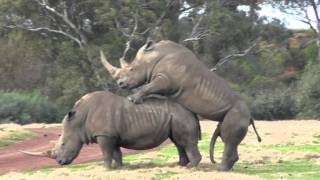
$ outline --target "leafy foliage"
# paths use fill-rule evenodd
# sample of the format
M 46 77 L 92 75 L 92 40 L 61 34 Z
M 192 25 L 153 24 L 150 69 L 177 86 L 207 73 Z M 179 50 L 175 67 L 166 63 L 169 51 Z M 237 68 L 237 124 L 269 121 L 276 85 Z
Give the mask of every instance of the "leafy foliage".
M 0 115 L 1 123 L 7 122 L 9 121 L 21 124 L 25 124 L 33 122 L 39 122 L 37 123 L 43 122 L 47 123 L 54 122 L 58 119 L 60 113 L 59 112 L 57 106 L 50 102 L 47 97 L 43 96 L 38 92 L 26 93 L 12 92 L 8 92 L 0 91 Z
M 307 118 L 312 119 L 319 118 L 320 116 L 319 107 L 320 109 L 320 101 L 319 103 L 320 95 L 320 65 L 316 64 L 310 64 L 305 70 L 305 71 L 302 75 L 300 80 L 297 82 L 297 89 L 295 97 L 296 97 L 296 103 L 299 109 L 299 113 L 297 117 L 300 118 Z
M 313 88 L 313 80 L 309 82 L 307 74 L 311 68 L 305 69 L 306 65 L 316 62 L 318 49 L 316 43 L 312 42 L 314 35 L 311 31 L 289 31 L 279 19 L 268 20 L 264 17 L 259 17 L 257 13 L 260 3 L 247 0 L 237 1 L 185 0 L 159 1 L 155 0 L 145 1 L 107 1 L 99 0 L 91 1 L 87 0 L 73 1 L 46 1 L 52 7 L 62 14 L 66 13 L 68 18 L 77 28 L 73 28 L 62 18 L 53 12 L 47 10 L 36 1 L 28 2 L 22 0 L 0 1 L 0 25 L 5 28 L 0 28 L 0 85 L 0 90 L 7 91 L 25 92 L 31 92 L 36 91 L 48 98 L 48 102 L 55 111 L 61 112 L 54 116 L 50 115 L 50 121 L 59 121 L 60 115 L 67 111 L 77 99 L 86 93 L 96 90 L 108 89 L 119 94 L 128 93 L 119 90 L 99 61 L 99 50 L 103 50 L 111 63 L 119 66 L 118 58 L 122 56 L 128 40 L 128 36 L 134 28 L 136 22 L 138 27 L 126 57 L 130 62 L 137 50 L 146 40 L 150 36 L 155 40 L 169 39 L 185 45 L 189 48 L 210 68 L 226 55 L 237 53 L 244 50 L 255 42 L 259 45 L 245 57 L 236 58 L 220 67 L 216 72 L 230 82 L 231 86 L 245 96 L 251 106 L 255 118 L 274 119 L 285 118 L 294 118 L 298 111 L 300 119 L 304 114 L 308 117 L 319 118 L 315 111 L 308 108 L 303 108 L 304 104 L 314 104 L 315 102 L 299 99 L 310 96 L 292 92 L 303 84 L 299 79 L 303 79 L 305 88 Z M 203 36 L 196 41 L 184 42 L 191 34 L 198 22 L 199 30 L 203 32 Z M 62 34 L 44 30 L 38 31 L 26 31 L 27 27 L 35 28 L 42 27 L 63 31 L 81 42 Z M 21 123 L 42 120 L 28 118 Z M 249 7 L 248 12 L 238 7 L 242 5 Z M 18 28 L 12 28 L 7 25 L 23 25 Z M 302 70 L 305 77 L 299 77 Z M 16 115 L 21 120 L 24 115 Z M 297 45 L 291 44 L 298 41 Z

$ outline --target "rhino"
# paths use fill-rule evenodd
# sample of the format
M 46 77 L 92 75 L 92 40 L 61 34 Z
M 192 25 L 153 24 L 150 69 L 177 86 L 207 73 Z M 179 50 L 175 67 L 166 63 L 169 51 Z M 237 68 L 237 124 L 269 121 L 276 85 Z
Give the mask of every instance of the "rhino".
M 122 166 L 122 154 L 119 147 L 137 150 L 144 150 L 156 147 L 169 138 L 174 143 L 177 148 L 179 156 L 179 165 L 183 166 L 192 167 L 197 166 L 201 159 L 201 156 L 197 146 L 200 135 L 200 128 L 199 121 L 195 115 L 178 104 L 168 100 L 161 100 L 153 98 L 146 99 L 146 102 L 140 105 L 135 105 L 130 102 L 124 97 L 119 96 L 107 91 L 98 91 L 85 95 L 75 103 L 71 111 L 63 118 L 63 132 L 54 148 L 45 152 L 35 152 L 21 151 L 29 155 L 48 157 L 54 159 L 61 165 L 69 164 L 78 156 L 83 144 L 98 143 L 103 153 L 104 163 L 107 168 L 113 167 L 117 168 Z M 115 163 L 112 164 L 113 159 Z
M 238 146 L 246 135 L 249 126 L 251 123 L 260 143 L 261 139 L 255 128 L 254 121 L 246 104 L 239 94 L 235 92 L 229 87 L 227 82 L 215 73 L 210 71 L 190 50 L 183 46 L 168 40 L 163 40 L 157 43 L 149 41 L 139 49 L 134 59 L 130 64 L 120 58 L 121 68 L 117 68 L 108 62 L 103 52 L 101 50 L 101 61 L 112 77 L 117 80 L 118 87 L 129 89 L 141 88 L 135 93 L 128 96 L 129 100 L 135 103 L 141 103 L 148 95 L 155 94 L 166 97 L 178 103 L 194 113 L 210 120 L 219 122 L 217 128 L 212 137 L 210 145 L 210 159 L 214 164 L 213 150 L 216 139 L 219 135 L 224 143 L 224 150 L 221 164 L 218 166 L 218 170 L 225 171 L 230 170 L 239 158 L 238 151 Z

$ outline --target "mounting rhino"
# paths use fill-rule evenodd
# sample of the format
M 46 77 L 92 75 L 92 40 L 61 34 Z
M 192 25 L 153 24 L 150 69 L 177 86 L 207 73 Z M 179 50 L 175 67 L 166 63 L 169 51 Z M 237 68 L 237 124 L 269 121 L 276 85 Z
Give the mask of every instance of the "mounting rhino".
M 101 61 L 113 78 L 117 80 L 118 85 L 122 88 L 133 89 L 142 86 L 135 94 L 128 96 L 129 100 L 135 103 L 141 103 L 149 94 L 155 94 L 165 96 L 174 101 L 179 103 L 189 110 L 205 118 L 219 122 L 217 128 L 213 134 L 210 145 L 210 160 L 214 163 L 213 152 L 215 141 L 219 135 L 224 143 L 224 150 L 222 159 L 222 163 L 218 166 L 218 170 L 226 171 L 230 170 L 239 158 L 238 153 L 238 146 L 246 135 L 249 125 L 252 124 L 259 141 L 262 141 L 257 132 L 249 110 L 246 104 L 238 94 L 231 89 L 226 81 L 210 70 L 200 61 L 196 57 L 190 50 L 183 46 L 171 41 L 166 40 L 155 43 L 149 41 L 139 49 L 134 60 L 129 64 L 120 58 L 121 68 L 113 67 L 107 60 L 101 51 Z
M 111 93 L 107 91 L 98 91 L 86 95 L 76 102 L 72 109 L 63 119 L 63 133 L 55 147 L 51 150 L 44 152 L 31 152 L 21 151 L 29 155 L 43 156 L 55 159 L 61 165 L 69 164 L 78 156 L 83 144 L 94 143 L 98 143 L 103 153 L 105 165 L 109 169 L 114 159 L 116 168 L 122 166 L 122 155 L 120 147 L 138 150 L 150 149 L 159 145 L 167 139 L 170 138 L 177 148 L 179 155 L 179 165 L 191 167 L 197 166 L 201 159 L 197 144 L 200 137 L 200 128 L 199 121 L 195 115 L 178 104 L 168 100 L 149 99 L 144 103 L 140 105 L 135 105 L 123 97 Z

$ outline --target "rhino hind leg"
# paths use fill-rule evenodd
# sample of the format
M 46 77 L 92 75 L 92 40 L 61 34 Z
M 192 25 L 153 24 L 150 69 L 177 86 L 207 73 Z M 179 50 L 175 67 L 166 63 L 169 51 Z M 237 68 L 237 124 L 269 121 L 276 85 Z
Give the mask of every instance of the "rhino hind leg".
M 185 149 L 187 155 L 190 162 L 190 163 L 186 166 L 190 168 L 195 167 L 198 165 L 202 158 L 202 157 L 199 151 L 197 144 L 192 144 L 194 145 L 187 146 Z
M 187 155 L 184 149 L 185 148 L 183 148 L 180 146 L 176 144 L 175 144 L 178 150 L 179 158 L 179 163 L 177 163 L 181 166 L 186 166 L 189 162 L 188 156 Z
M 247 133 L 248 129 L 248 127 L 250 124 L 250 118 L 251 116 L 246 105 L 243 104 L 245 103 L 240 102 L 235 105 L 226 115 L 222 123 L 221 122 L 220 132 L 220 136 L 222 140 L 224 143 L 224 150 L 221 164 L 218 166 L 218 170 L 223 171 L 229 171 L 238 160 L 239 159 L 238 150 L 238 146 L 245 137 Z
M 177 130 L 172 132 L 172 136 L 170 138 L 174 143 L 176 146 L 178 150 L 179 156 L 179 162 L 178 164 L 182 166 L 193 167 L 197 166 L 201 160 L 202 157 L 200 153 L 197 145 L 198 143 L 198 133 L 199 135 L 198 129 L 194 129 L 188 130 L 188 128 L 184 129 L 184 128 L 179 129 L 181 130 Z

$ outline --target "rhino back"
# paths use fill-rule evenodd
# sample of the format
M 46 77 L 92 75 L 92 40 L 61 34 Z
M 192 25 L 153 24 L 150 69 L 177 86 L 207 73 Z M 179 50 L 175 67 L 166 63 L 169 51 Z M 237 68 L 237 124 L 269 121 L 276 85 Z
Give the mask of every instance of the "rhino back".
M 200 61 L 197 58 L 190 50 L 180 45 L 171 42 L 170 45 L 171 53 L 168 53 L 156 66 L 153 72 L 154 74 L 161 73 L 165 74 L 171 82 L 173 91 L 170 97 L 191 111 L 205 117 L 213 119 L 219 118 L 225 112 L 232 107 L 233 104 L 239 97 L 228 85 L 226 81 L 213 72 L 212 72 Z
M 149 100 L 144 103 L 136 105 L 130 102 L 125 102 L 123 109 L 123 116 L 117 124 L 117 129 L 120 133 L 121 140 L 122 146 L 130 148 L 142 149 L 147 148 L 151 148 L 157 146 L 161 143 L 168 138 L 170 131 L 170 123 L 172 116 L 168 109 L 168 103 L 163 100 Z
M 136 105 L 130 102 L 125 98 L 106 91 L 101 91 L 86 95 L 87 98 L 81 102 L 81 106 L 88 111 L 87 116 L 87 121 L 86 126 L 88 133 L 95 137 L 101 135 L 119 137 L 121 146 L 123 147 L 135 149 L 148 149 L 157 146 L 167 139 L 170 133 L 170 123 L 172 118 L 172 114 L 170 108 L 171 102 L 165 100 L 151 99 L 142 104 Z

